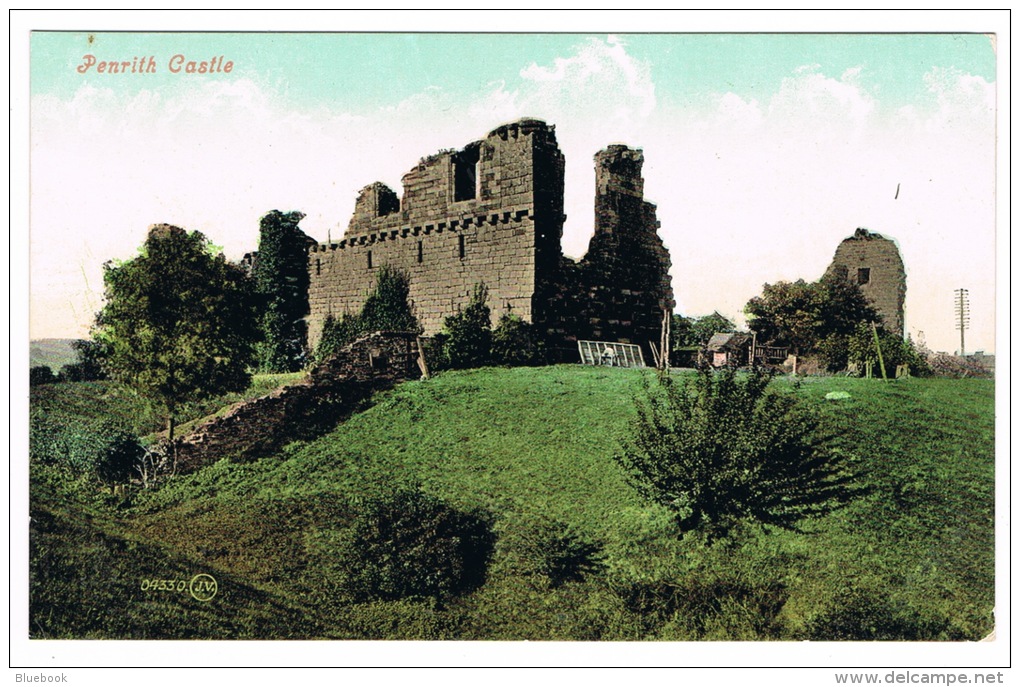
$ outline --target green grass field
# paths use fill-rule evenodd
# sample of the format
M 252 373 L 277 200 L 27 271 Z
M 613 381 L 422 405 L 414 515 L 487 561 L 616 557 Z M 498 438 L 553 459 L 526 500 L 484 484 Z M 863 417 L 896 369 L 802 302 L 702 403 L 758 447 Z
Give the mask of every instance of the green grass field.
M 806 523 L 804 533 L 749 529 L 711 546 L 678 536 L 666 511 L 640 500 L 613 459 L 635 418 L 634 399 L 652 373 L 629 370 L 558 366 L 453 372 L 381 393 L 371 407 L 315 441 L 291 444 L 282 453 L 248 463 L 220 462 L 154 490 L 114 497 L 46 465 L 31 464 L 32 637 L 358 638 L 587 640 L 690 639 L 979 639 L 993 629 L 994 543 L 994 386 L 989 380 L 911 379 L 888 383 L 835 377 L 802 379 L 791 391 L 820 415 L 835 447 L 849 454 L 868 495 L 839 511 Z M 419 489 L 461 511 L 482 514 L 497 538 L 484 583 L 472 592 L 439 600 L 415 598 L 353 602 L 336 591 L 332 542 L 343 536 L 365 501 L 400 487 Z M 141 436 L 160 427 L 154 418 L 142 423 L 137 401 L 107 384 L 50 385 L 32 389 L 32 411 L 47 414 L 98 414 L 119 419 Z M 582 573 L 562 582 L 549 574 L 550 532 L 567 532 L 590 552 Z M 146 590 L 145 579 L 188 580 L 202 572 L 216 577 L 216 598 L 202 603 L 186 593 Z M 848 400 L 825 401 L 829 391 L 847 391 Z

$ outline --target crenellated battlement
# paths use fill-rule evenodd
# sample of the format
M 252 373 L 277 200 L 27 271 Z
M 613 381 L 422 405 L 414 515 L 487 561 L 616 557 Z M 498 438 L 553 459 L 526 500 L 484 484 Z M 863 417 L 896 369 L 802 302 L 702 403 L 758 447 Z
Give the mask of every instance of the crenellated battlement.
M 343 239 L 309 248 L 309 343 L 316 346 L 326 317 L 358 312 L 375 284 L 377 270 L 385 264 L 408 274 L 412 306 L 427 335 L 441 331 L 445 319 L 465 305 L 478 282 L 487 285 L 493 324 L 507 311 L 537 325 L 540 330 L 563 338 L 586 334 L 595 320 L 629 323 L 616 328 L 622 339 L 646 345 L 655 332 L 627 330 L 627 326 L 657 330 L 660 303 L 672 303 L 667 260 L 653 250 L 630 250 L 631 244 L 646 248 L 658 238 L 653 204 L 643 202 L 642 151 L 614 145 L 596 155 L 598 188 L 596 205 L 605 219 L 595 230 L 616 235 L 617 249 L 633 264 L 621 271 L 619 262 L 592 260 L 588 271 L 611 270 L 598 278 L 631 297 L 613 306 L 643 313 L 637 319 L 630 313 L 592 312 L 592 303 L 610 304 L 604 297 L 593 301 L 579 290 L 577 271 L 561 254 L 565 160 L 556 142 L 555 127 L 535 119 L 523 119 L 499 126 L 459 150 L 445 150 L 423 158 L 403 176 L 401 197 L 380 181 L 362 188 Z M 652 271 L 657 291 L 627 283 L 646 268 Z M 626 197 L 638 210 L 618 200 L 598 201 Z M 605 247 L 593 238 L 597 255 Z
M 319 243 L 309 246 L 312 253 L 333 250 L 341 250 L 349 246 L 361 246 L 386 241 L 391 241 L 409 237 L 426 236 L 433 233 L 453 232 L 462 231 L 473 226 L 476 227 L 487 224 L 493 226 L 519 222 L 531 216 L 531 209 L 524 207 L 486 215 L 469 215 L 447 218 L 443 221 L 423 225 L 409 226 L 356 236 L 329 243 Z

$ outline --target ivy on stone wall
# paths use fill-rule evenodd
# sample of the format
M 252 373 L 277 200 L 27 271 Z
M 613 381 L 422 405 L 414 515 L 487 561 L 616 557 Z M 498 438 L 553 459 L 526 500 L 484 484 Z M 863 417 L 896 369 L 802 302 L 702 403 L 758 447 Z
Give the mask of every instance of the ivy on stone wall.
M 252 277 L 260 303 L 259 327 L 263 334 L 263 340 L 257 347 L 257 366 L 260 371 L 268 373 L 298 371 L 305 365 L 307 357 L 307 329 L 304 317 L 308 312 L 309 279 L 306 250 L 309 239 L 297 226 L 304 215 L 300 212 L 283 213 L 275 209 L 261 218 L 259 247 L 252 271 Z

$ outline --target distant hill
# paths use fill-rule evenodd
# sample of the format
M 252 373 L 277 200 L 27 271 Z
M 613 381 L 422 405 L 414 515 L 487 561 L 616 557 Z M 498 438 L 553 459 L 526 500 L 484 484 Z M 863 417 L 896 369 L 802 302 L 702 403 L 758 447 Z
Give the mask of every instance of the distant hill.
M 41 366 L 49 366 L 54 373 L 59 372 L 62 366 L 77 361 L 77 353 L 73 350 L 72 345 L 76 339 L 41 339 L 30 342 L 30 367 Z

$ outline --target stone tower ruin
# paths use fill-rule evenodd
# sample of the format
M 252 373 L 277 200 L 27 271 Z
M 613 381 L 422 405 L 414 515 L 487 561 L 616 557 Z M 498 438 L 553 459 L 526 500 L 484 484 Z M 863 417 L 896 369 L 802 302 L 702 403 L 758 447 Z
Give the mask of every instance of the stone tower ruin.
M 587 256 L 578 263 L 562 256 L 564 160 L 555 138 L 555 127 L 534 119 L 524 119 L 501 126 L 460 150 L 441 152 L 423 159 L 403 177 L 402 196 L 378 181 L 361 190 L 343 240 L 312 246 L 309 251 L 309 345 L 317 346 L 326 317 L 358 312 L 375 284 L 377 271 L 385 264 L 408 274 L 412 306 L 427 335 L 441 331 L 445 318 L 467 304 L 476 283 L 487 285 L 494 326 L 502 313 L 512 313 L 533 324 L 563 351 L 569 351 L 573 339 L 596 337 L 642 344 L 658 340 L 663 308 L 673 309 L 668 253 L 657 233 L 655 206 L 643 200 L 642 152 L 614 144 L 596 156 L 597 183 L 595 233 Z
M 637 343 L 647 348 L 649 342 L 658 341 L 664 312 L 672 313 L 675 306 L 669 274 L 670 262 L 669 254 L 657 232 L 660 224 L 656 216 L 656 206 L 644 200 L 642 169 L 644 159 L 642 151 L 619 145 L 612 145 L 596 154 L 595 232 L 586 255 L 581 262 L 581 294 L 587 309 L 587 326 L 579 329 L 590 339 Z
M 885 330 L 903 337 L 904 331 L 904 305 L 906 289 L 906 276 L 903 261 L 895 241 L 863 228 L 858 228 L 854 234 L 840 243 L 826 274 L 834 274 L 858 284 L 864 294 L 882 317 Z

